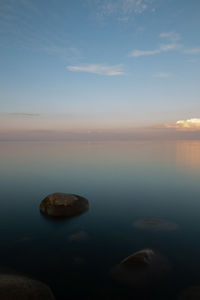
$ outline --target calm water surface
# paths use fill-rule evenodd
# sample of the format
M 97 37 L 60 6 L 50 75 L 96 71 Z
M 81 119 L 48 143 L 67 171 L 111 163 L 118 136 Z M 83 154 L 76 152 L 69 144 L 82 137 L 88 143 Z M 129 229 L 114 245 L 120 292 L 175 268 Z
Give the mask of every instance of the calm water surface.
M 200 286 L 200 141 L 157 142 L 149 141 L 126 142 L 24 142 L 1 142 L 0 147 L 1 166 L 0 171 L 1 193 L 0 226 L 1 245 L 0 250 L 0 267 L 19 272 L 43 281 L 49 285 L 54 293 L 57 300 L 81 298 L 82 299 L 177 299 L 180 292 L 190 286 Z M 121 260 L 133 253 L 144 248 L 151 248 L 162 254 L 169 261 L 170 269 L 163 279 L 146 288 L 142 287 L 138 289 L 124 285 L 112 278 L 111 271 Z M 44 218 L 39 212 L 39 205 L 44 196 L 54 192 L 63 192 L 80 194 L 90 201 L 91 207 L 90 211 L 78 217 L 69 220 L 55 221 Z M 177 230 L 167 231 L 157 231 L 143 230 L 133 226 L 134 221 L 146 218 L 159 218 L 179 224 Z

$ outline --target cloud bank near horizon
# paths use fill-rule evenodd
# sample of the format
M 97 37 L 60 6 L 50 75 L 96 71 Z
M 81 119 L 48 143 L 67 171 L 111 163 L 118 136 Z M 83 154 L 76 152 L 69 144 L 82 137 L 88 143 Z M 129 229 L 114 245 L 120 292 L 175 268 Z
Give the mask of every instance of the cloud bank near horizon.
M 102 118 L 98 116 L 82 116 L 80 121 L 80 116 L 71 114 L 49 115 L 44 115 L 24 113 L 9 113 L 7 114 L 0 114 L 1 125 L 0 134 L 0 141 L 31 140 L 50 140 L 54 141 L 61 140 L 107 140 L 146 139 L 196 139 L 200 140 L 200 118 L 194 118 L 183 120 L 179 120 L 173 123 L 167 123 L 152 125 L 140 125 L 130 121 L 125 122 L 123 118 L 115 122 L 109 122 L 109 118 L 102 120 Z
M 186 130 L 200 131 L 200 118 L 193 118 L 184 120 L 178 120 L 176 123 L 172 123 L 164 124 L 164 128 L 169 128 L 179 130 L 183 130 L 188 131 Z

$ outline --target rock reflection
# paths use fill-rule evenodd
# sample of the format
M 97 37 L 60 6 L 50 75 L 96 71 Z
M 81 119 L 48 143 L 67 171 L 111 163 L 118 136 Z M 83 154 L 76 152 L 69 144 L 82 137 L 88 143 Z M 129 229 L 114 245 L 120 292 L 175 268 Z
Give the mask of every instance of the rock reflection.
M 154 218 L 150 218 L 148 219 L 143 219 L 135 221 L 133 224 L 134 227 L 139 229 L 153 231 L 172 231 L 178 229 L 178 225 L 175 223 L 161 219 Z
M 89 237 L 88 233 L 84 231 L 80 231 L 80 232 L 75 233 L 68 236 L 68 240 L 71 242 L 78 242 L 85 241 L 89 239 Z

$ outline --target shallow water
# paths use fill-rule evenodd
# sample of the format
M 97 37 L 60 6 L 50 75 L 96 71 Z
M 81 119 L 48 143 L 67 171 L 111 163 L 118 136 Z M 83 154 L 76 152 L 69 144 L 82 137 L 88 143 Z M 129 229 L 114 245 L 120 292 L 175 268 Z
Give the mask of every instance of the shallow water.
M 50 286 L 57 300 L 78 298 L 85 299 L 177 299 L 179 293 L 187 287 L 200 285 L 200 183 L 200 141 L 124 141 L 115 142 L 1 142 L 0 147 L 1 168 L 0 173 L 1 190 L 0 231 L 1 240 L 0 255 L 0 267 L 28 275 L 45 282 Z M 169 270 L 149 285 L 136 288 L 117 281 L 112 276 L 112 269 L 125 258 L 135 252 L 145 248 L 151 248 L 160 253 L 169 262 Z M 69 220 L 56 221 L 44 218 L 39 212 L 39 205 L 44 196 L 54 192 L 63 192 L 79 194 L 87 198 L 91 206 L 89 212 Z M 136 227 L 134 223 L 139 220 L 158 219 L 177 224 L 173 230 L 147 230 Z

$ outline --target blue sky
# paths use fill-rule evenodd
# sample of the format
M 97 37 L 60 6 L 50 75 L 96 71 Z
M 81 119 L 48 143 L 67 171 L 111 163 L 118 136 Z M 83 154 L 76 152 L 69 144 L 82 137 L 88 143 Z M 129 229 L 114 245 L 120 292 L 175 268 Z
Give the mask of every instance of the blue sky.
M 159 124 L 172 123 L 178 120 L 196 118 L 200 116 L 200 0 L 67 0 L 0 0 L 0 100 L 1 114 L 0 118 L 5 128 L 11 128 L 20 123 L 19 128 L 27 127 L 41 129 L 84 127 L 88 129 L 107 127 L 119 128 L 131 128 L 137 126 L 149 126 Z M 34 127 L 36 122 L 38 126 Z

